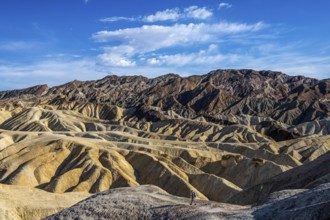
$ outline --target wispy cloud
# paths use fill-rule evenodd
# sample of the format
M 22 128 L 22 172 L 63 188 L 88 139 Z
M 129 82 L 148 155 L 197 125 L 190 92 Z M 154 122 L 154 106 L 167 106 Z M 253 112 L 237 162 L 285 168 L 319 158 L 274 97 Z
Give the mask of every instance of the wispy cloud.
M 48 84 L 52 86 L 68 82 L 68 81 L 76 79 L 81 80 L 88 80 L 102 77 L 106 74 L 106 70 L 100 66 L 98 66 L 95 60 L 85 59 L 81 59 L 73 60 L 69 61 L 65 59 L 61 60 L 46 59 L 42 61 L 27 65 L 21 64 L 17 65 L 13 64 L 4 64 L 0 65 L 0 90 L 4 90 L 18 88 L 23 88 L 36 85 L 37 84 Z
M 66 59 L 50 59 L 27 65 L 22 65 L 4 64 L 0 65 L 0 90 L 24 88 L 38 84 L 48 84 L 52 86 L 62 84 L 75 79 L 82 80 L 90 80 L 102 78 L 108 74 L 131 75 L 144 75 L 150 77 L 154 77 L 171 72 L 180 74 L 181 75 L 204 74 L 213 69 L 226 68 L 248 68 L 260 70 L 273 70 L 282 71 L 288 74 L 295 75 L 303 75 L 320 79 L 329 78 L 330 60 L 330 56 L 308 56 L 295 52 L 290 52 L 289 47 L 287 51 L 276 50 L 267 52 L 263 51 L 261 56 L 257 51 L 242 53 L 221 53 L 221 48 L 214 44 L 209 44 L 205 50 L 200 50 L 196 52 L 186 53 L 182 52 L 171 54 L 153 54 L 146 58 L 144 63 L 139 63 L 139 65 L 119 65 L 113 66 L 100 63 L 93 58 L 89 59 L 79 58 L 69 61 Z M 131 53 L 129 48 L 118 48 L 114 50 L 126 50 L 126 53 Z
M 262 53 L 262 55 L 256 51 L 254 53 L 250 52 L 240 53 L 221 53 L 218 48 L 211 45 L 208 50 L 202 50 L 195 53 L 180 53 L 169 55 L 162 55 L 156 56 L 147 60 L 149 65 L 162 67 L 166 66 L 175 68 L 177 72 L 180 72 L 192 74 L 200 74 L 213 69 L 223 68 L 224 69 L 230 68 L 237 69 L 244 68 L 260 70 L 269 70 L 280 71 L 292 75 L 302 75 L 313 78 L 322 79 L 329 78 L 330 70 L 330 56 L 323 57 L 321 56 L 307 56 L 297 52 L 283 51 L 275 51 L 267 53 Z
M 110 44 L 115 44 L 116 46 L 103 49 L 103 53 L 99 56 L 101 63 L 112 67 L 123 68 L 128 67 L 141 68 L 147 66 L 151 68 L 173 68 L 174 72 L 181 72 L 193 74 L 199 73 L 216 68 L 238 68 L 269 69 L 283 71 L 289 74 L 301 74 L 317 78 L 325 78 L 329 73 L 325 70 L 330 69 L 330 57 L 304 56 L 298 52 L 303 45 L 300 42 L 288 45 L 274 44 L 269 42 L 277 42 L 278 36 L 273 34 L 265 30 L 270 30 L 270 25 L 260 22 L 250 24 L 244 23 L 227 22 L 207 23 L 196 23 L 183 24 L 178 23 L 171 25 L 144 25 L 140 27 L 121 29 L 109 31 L 100 31 L 91 36 L 95 41 Z M 234 50 L 220 50 L 229 44 L 236 45 Z M 192 7 L 184 12 L 186 16 L 192 13 L 196 8 Z M 196 17 L 206 17 L 199 13 L 195 13 Z
M 212 10 L 209 9 L 205 7 L 192 6 L 182 9 L 178 9 L 180 8 L 167 9 L 160 11 L 158 11 L 153 14 L 148 15 L 144 16 L 130 17 L 117 16 L 105 18 L 100 19 L 101 22 L 107 22 L 128 21 L 138 21 L 142 22 L 151 23 L 165 21 L 177 21 L 183 19 L 191 19 L 204 20 L 213 15 Z
M 162 25 L 144 25 L 140 27 L 121 29 L 110 31 L 100 31 L 92 35 L 93 39 L 98 42 L 109 42 L 118 40 L 141 47 L 151 47 L 150 50 L 160 49 L 159 48 L 172 46 L 184 43 L 189 44 L 197 42 L 204 42 L 212 39 L 215 40 L 225 34 L 233 34 L 245 32 L 252 32 L 259 31 L 267 26 L 262 22 L 258 22 L 253 24 L 240 23 L 220 22 L 212 24 L 202 23 L 176 24 L 168 26 Z
M 203 65 L 213 65 L 211 64 L 219 63 L 232 58 L 231 56 L 225 56 L 219 53 L 217 45 L 213 44 L 210 44 L 206 50 L 199 50 L 198 52 L 186 53 L 180 53 L 168 55 L 163 55 L 155 56 L 152 58 L 147 59 L 147 63 L 151 65 L 164 66 L 162 65 L 169 66 L 175 66 L 180 67 L 190 65 L 190 66 Z
M 42 43 L 33 41 L 9 41 L 5 42 L 1 42 L 0 45 L 0 51 L 7 51 L 18 52 L 24 50 L 28 50 L 38 48 L 42 45 Z
M 173 9 L 167 9 L 163 11 L 158 11 L 154 14 L 146 16 L 142 19 L 143 21 L 148 22 L 166 21 L 169 20 L 175 21 L 179 19 L 182 15 L 180 14 L 180 10 L 177 8 Z
M 142 66 L 144 65 L 136 66 L 127 66 L 124 68 L 121 66 L 112 67 L 101 65 L 94 59 L 80 59 L 68 61 L 66 59 L 62 60 L 52 60 L 48 59 L 27 65 L 21 64 L 17 65 L 9 64 L 4 64 L 0 65 L 0 91 L 15 89 L 20 89 L 42 84 L 47 84 L 50 86 L 54 86 L 63 84 L 73 80 L 91 80 L 100 79 L 109 74 L 126 75 L 143 75 L 149 77 L 154 77 L 175 71 L 172 67 Z
M 227 3 L 223 2 L 221 2 L 218 7 L 218 10 L 223 9 L 228 9 L 232 7 L 232 4 Z
M 92 37 L 96 42 L 111 43 L 121 41 L 121 43 L 110 47 L 106 47 L 103 53 L 98 56 L 104 64 L 111 66 L 133 66 L 138 65 L 134 59 L 143 57 L 147 54 L 156 51 L 168 48 L 190 46 L 194 45 L 194 47 L 206 44 L 213 44 L 225 39 L 230 38 L 230 36 L 242 33 L 256 32 L 266 27 L 265 23 L 259 22 L 254 24 L 236 23 L 221 22 L 219 23 L 210 24 L 202 23 L 196 24 L 192 23 L 188 24 L 175 24 L 170 26 L 158 25 L 144 25 L 140 27 L 114 30 L 115 31 L 102 31 L 95 33 Z M 150 58 L 148 62 L 150 63 L 169 63 L 171 59 L 179 58 L 165 54 L 162 56 L 154 59 Z
M 125 21 L 135 21 L 139 19 L 137 18 L 129 17 L 117 16 L 113 16 L 115 17 L 111 17 L 100 19 L 101 22 L 110 22 Z
M 190 6 L 192 7 L 185 8 L 184 11 L 185 17 L 191 18 L 204 20 L 205 19 L 213 15 L 212 11 L 211 11 L 205 7 Z
M 248 68 L 261 69 L 276 70 L 284 72 L 288 74 L 295 75 L 302 75 L 314 78 L 322 79 L 329 78 L 330 60 L 330 56 L 312 56 L 314 55 L 307 56 L 301 53 L 289 51 L 278 52 L 280 53 L 273 52 L 259 56 L 251 54 L 250 53 L 249 57 L 240 57 L 241 66 L 242 64 Z

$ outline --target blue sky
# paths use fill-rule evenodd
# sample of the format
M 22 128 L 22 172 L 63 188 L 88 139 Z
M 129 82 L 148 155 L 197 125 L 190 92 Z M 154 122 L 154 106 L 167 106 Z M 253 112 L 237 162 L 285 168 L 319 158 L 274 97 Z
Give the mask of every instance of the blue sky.
M 168 73 L 175 73 L 185 76 L 193 74 L 204 74 L 215 69 L 240 68 L 264 69 L 282 71 L 291 75 L 303 75 L 321 79 L 330 78 L 330 12 L 330 0 L 236 0 L 218 1 L 212 0 L 178 1 L 170 0 L 153 2 L 148 0 L 123 0 L 119 1 L 101 0 L 2 0 L 0 6 L 0 90 L 21 88 L 39 84 L 57 85 L 76 79 L 83 80 L 100 79 L 108 74 L 129 75 L 142 75 L 153 77 Z

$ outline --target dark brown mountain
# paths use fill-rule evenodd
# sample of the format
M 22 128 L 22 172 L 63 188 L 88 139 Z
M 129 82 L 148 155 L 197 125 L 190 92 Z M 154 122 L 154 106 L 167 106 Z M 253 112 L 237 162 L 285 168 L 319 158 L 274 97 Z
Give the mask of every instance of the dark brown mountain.
M 35 97 L 40 97 L 46 95 L 49 89 L 50 88 L 46 85 L 39 85 L 31 87 L 24 89 L 18 90 L 14 90 L 4 91 L 0 92 L 0 99 L 20 98 L 24 98 Z
M 75 101 L 81 103 L 104 103 L 125 108 L 138 107 L 156 107 L 163 111 L 172 110 L 183 117 L 190 118 L 202 116 L 218 121 L 222 116 L 235 115 L 240 117 L 244 115 L 256 116 L 264 118 L 269 117 L 277 121 L 292 125 L 324 118 L 330 115 L 330 80 L 319 80 L 298 76 L 289 76 L 281 72 L 244 70 L 217 70 L 204 75 L 184 77 L 174 74 L 170 74 L 151 79 L 141 76 L 108 76 L 100 80 L 90 81 L 75 81 L 59 86 L 49 88 L 45 85 L 28 88 L 29 89 L 0 92 L 0 99 L 7 99 L 34 100 L 36 98 L 58 104 L 62 102 Z

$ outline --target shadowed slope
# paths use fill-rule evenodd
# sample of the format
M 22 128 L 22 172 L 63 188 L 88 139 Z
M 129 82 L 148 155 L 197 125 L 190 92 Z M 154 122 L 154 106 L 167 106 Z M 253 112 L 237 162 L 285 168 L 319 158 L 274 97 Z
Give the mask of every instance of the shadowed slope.
M 293 189 L 312 188 L 324 183 L 330 182 L 330 151 L 315 160 L 298 167 L 297 167 L 273 177 L 258 185 L 256 185 L 237 194 L 232 197 L 229 201 L 230 202 L 238 204 L 251 204 L 260 201 L 264 200 L 270 193 L 281 190 L 288 189 Z

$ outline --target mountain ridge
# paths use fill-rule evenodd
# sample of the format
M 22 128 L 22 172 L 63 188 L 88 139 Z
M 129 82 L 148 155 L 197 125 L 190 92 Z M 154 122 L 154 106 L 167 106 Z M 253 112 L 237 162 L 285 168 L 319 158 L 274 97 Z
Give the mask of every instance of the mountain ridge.
M 47 85 L 36 86 L 21 90 L 0 92 L 0 100 L 11 100 L 20 99 L 21 102 L 47 99 L 50 103 L 55 100 L 77 101 L 81 103 L 104 103 L 126 108 L 141 106 L 152 106 L 164 111 L 171 110 L 184 117 L 193 118 L 200 115 L 214 117 L 221 115 L 247 115 L 263 117 L 271 117 L 276 120 L 290 124 L 296 124 L 311 121 L 317 118 L 321 119 L 329 116 L 330 103 L 330 80 L 320 80 L 299 76 L 289 76 L 280 72 L 251 70 L 247 69 L 237 70 L 218 70 L 212 71 L 207 74 L 182 77 L 176 74 L 169 74 L 153 78 L 149 78 L 142 76 L 122 76 L 110 75 L 99 80 L 85 81 L 73 81 L 62 85 L 49 88 Z M 304 115 L 296 113 L 289 114 L 298 108 L 308 112 Z

